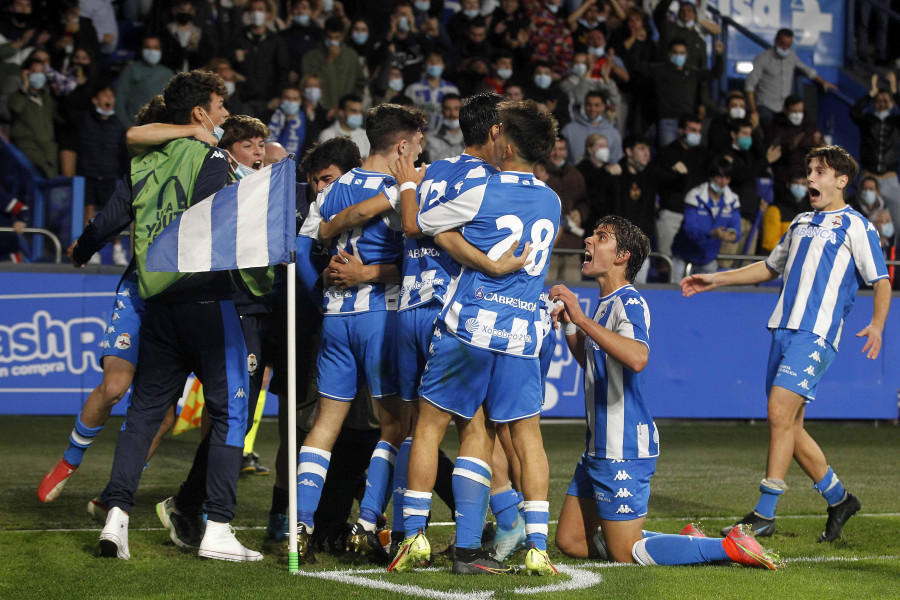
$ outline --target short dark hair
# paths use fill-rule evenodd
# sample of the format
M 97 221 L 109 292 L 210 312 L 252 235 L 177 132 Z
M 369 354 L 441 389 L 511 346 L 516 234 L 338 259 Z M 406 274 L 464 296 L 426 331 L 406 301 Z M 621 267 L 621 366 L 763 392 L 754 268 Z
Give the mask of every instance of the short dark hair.
M 428 118 L 425 112 L 416 106 L 403 106 L 395 104 L 382 104 L 369 109 L 366 114 L 367 118 L 367 125 L 366 134 L 373 154 L 387 151 L 394 144 L 401 140 L 426 129 L 428 122 Z
M 708 177 L 720 176 L 732 177 L 733 171 L 733 162 L 720 155 L 710 163 L 707 170 Z
M 599 90 L 591 90 L 585 94 L 583 103 L 589 98 L 598 98 L 602 100 L 606 106 L 609 102 L 607 95 L 603 92 Z
M 348 137 L 342 135 L 323 142 L 318 142 L 314 144 L 306 151 L 299 165 L 301 170 L 306 173 L 312 173 L 320 171 L 334 164 L 343 173 L 360 166 L 362 162 L 358 146 Z
M 599 219 L 596 225 L 595 230 L 601 227 L 609 227 L 614 235 L 617 254 L 628 251 L 630 255 L 626 267 L 625 277 L 628 282 L 633 282 L 648 256 L 650 251 L 650 241 L 641 229 L 623 217 L 615 215 L 609 215 Z
M 746 101 L 746 96 L 743 91 L 737 90 L 732 90 L 727 94 L 726 99 L 726 106 L 732 99 L 740 99 Z
M 686 49 L 688 45 L 685 39 L 681 37 L 673 37 L 669 42 L 667 46 L 667 50 L 671 50 L 677 45 L 685 46 Z
M 446 101 L 451 100 L 456 100 L 461 101 L 461 96 L 457 94 L 453 93 L 449 93 L 444 95 L 441 101 L 441 105 L 443 106 Z
M 461 102 L 459 117 L 465 147 L 480 146 L 488 142 L 491 127 L 495 125 L 499 126 L 501 121 L 497 108 L 500 103 L 504 100 L 504 96 L 494 93 L 479 93 L 466 98 Z
M 803 98 L 799 95 L 791 94 L 786 97 L 783 104 L 783 107 L 786 108 L 793 105 L 804 102 Z
M 146 104 L 140 108 L 135 118 L 135 126 L 139 126 L 154 123 L 167 123 L 170 121 L 164 99 L 162 94 L 157 94 Z
M 331 16 L 325 20 L 324 27 L 325 32 L 344 32 L 344 22 L 341 17 L 337 16 Z
M 733 119 L 729 125 L 729 130 L 734 133 L 739 133 L 740 129 L 746 127 L 753 128 L 752 123 L 749 119 L 744 118 L 740 119 Z
M 696 114 L 686 113 L 680 116 L 677 123 L 677 129 L 684 129 L 688 123 L 700 123 L 702 126 L 702 121 Z
M 209 113 L 212 95 L 216 94 L 224 98 L 227 94 L 224 81 L 219 75 L 207 71 L 193 70 L 194 71 L 177 73 L 165 86 L 163 94 L 171 123 L 183 125 L 190 123 L 192 108 L 199 106 Z
M 809 164 L 813 159 L 818 159 L 828 167 L 834 169 L 837 176 L 846 175 L 849 179 L 848 183 L 854 181 L 859 171 L 859 166 L 855 159 L 842 147 L 835 145 L 819 146 L 811 150 L 806 157 L 807 171 L 809 171 Z
M 652 144 L 649 138 L 645 136 L 637 134 L 632 134 L 625 137 L 623 141 L 623 149 L 632 149 L 638 145 L 642 144 L 648 146 L 648 148 L 652 148 Z
M 341 110 L 346 110 L 347 104 L 349 102 L 355 102 L 362 103 L 362 98 L 355 94 L 347 94 L 339 98 L 338 103 L 338 108 Z
M 497 108 L 501 122 L 501 130 L 515 148 L 517 156 L 525 162 L 531 164 L 548 158 L 558 136 L 558 124 L 556 120 L 546 107 L 532 100 L 526 100 L 515 102 L 506 100 L 500 103 Z
M 877 191 L 880 187 L 876 177 L 870 175 L 865 177 L 861 178 L 859 185 L 859 189 L 862 190 L 862 184 L 868 181 L 872 181 L 875 185 Z M 806 176 L 805 174 L 801 175 L 805 178 Z
M 100 93 L 105 90 L 109 89 L 115 96 L 115 89 L 108 79 L 101 79 L 91 86 L 91 96 L 96 97 Z
M 794 38 L 794 33 L 791 29 L 787 28 L 782 28 L 777 31 L 774 39 L 777 41 L 780 37 L 787 37 Z
M 260 137 L 264 140 L 269 137 L 269 129 L 263 122 L 256 118 L 245 115 L 233 115 L 226 118 L 222 126 L 225 132 L 218 144 L 219 147 L 227 149 L 234 144 L 242 141 L 251 139 L 256 137 Z

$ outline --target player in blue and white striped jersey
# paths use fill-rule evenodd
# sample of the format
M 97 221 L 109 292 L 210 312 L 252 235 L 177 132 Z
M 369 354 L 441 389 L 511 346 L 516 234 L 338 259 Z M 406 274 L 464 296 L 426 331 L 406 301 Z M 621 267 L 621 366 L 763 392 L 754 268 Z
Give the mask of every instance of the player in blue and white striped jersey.
M 625 563 L 676 565 L 730 560 L 754 567 L 775 568 L 755 541 L 736 528 L 722 540 L 688 535 L 670 535 L 643 531 L 650 491 L 650 480 L 655 471 L 659 447 L 658 431 L 643 399 L 644 370 L 650 358 L 649 307 L 632 283 L 650 251 L 649 241 L 639 228 L 619 216 L 606 216 L 599 221 L 592 235 L 585 240 L 585 260 L 581 273 L 597 280 L 602 294 L 593 320 L 584 314 L 577 296 L 562 284 L 550 289 L 550 299 L 560 301 L 565 306 L 558 316 L 566 325 L 564 330 L 570 351 L 584 370 L 584 388 L 587 425 L 586 448 L 576 468 L 561 512 L 556 533 L 557 547 L 567 555 L 582 558 L 594 556 Z
M 399 292 L 399 269 L 392 283 L 364 283 L 344 289 L 332 285 L 324 293 L 325 315 L 317 364 L 319 399 L 316 420 L 300 451 L 298 475 L 298 552 L 302 558 L 308 556 L 308 540 L 314 526 L 313 517 L 319 502 L 330 459 L 330 453 L 355 395 L 359 377 L 365 377 L 372 396 L 380 401 L 381 438 L 376 446 L 368 469 L 366 494 L 361 504 L 361 539 L 367 541 L 374 536 L 375 523 L 383 511 L 397 449 L 409 428 L 408 412 L 398 395 L 396 368 L 396 311 Z M 332 219 L 344 209 L 375 196 L 396 197 L 395 180 L 389 174 L 389 165 L 407 153 L 416 157 L 420 154 L 426 115 L 416 108 L 385 104 L 369 110 L 367 133 L 371 147 L 370 154 L 363 165 L 344 174 L 321 192 L 301 230 L 301 236 L 317 238 L 320 225 Z M 353 255 L 366 264 L 399 262 L 403 246 L 399 220 L 377 219 L 344 233 L 329 245 L 333 256 L 342 251 Z M 388 559 L 383 549 L 381 559 Z
M 750 526 L 757 536 L 771 535 L 775 529 L 775 509 L 779 497 L 787 488 L 784 479 L 793 456 L 828 503 L 828 518 L 819 542 L 831 542 L 840 536 L 844 523 L 861 508 L 860 500 L 847 492 L 828 464 L 821 449 L 802 426 L 805 404 L 815 399 L 817 386 L 835 357 L 844 319 L 851 309 L 860 283 L 874 287 L 874 305 L 872 321 L 855 336 L 868 338 L 862 350 L 870 360 L 877 358 L 881 348 L 883 330 L 891 299 L 890 285 L 876 227 L 859 213 L 849 208 L 844 201 L 844 190 L 857 176 L 858 164 L 846 151 L 836 145 L 813 149 L 807 156 L 807 173 L 812 211 L 798 215 L 767 260 L 733 271 L 684 278 L 681 283 L 684 295 L 689 296 L 725 285 L 745 285 L 771 280 L 782 274 L 783 280 L 780 296 L 768 325 L 773 335 L 766 381 L 770 438 L 766 474 L 760 485 L 761 497 L 755 508 L 739 522 Z
M 480 553 L 478 546 L 490 490 L 492 441 L 484 423 L 485 416 L 495 422 L 511 422 L 513 440 L 523 468 L 526 534 L 531 545 L 525 566 L 534 573 L 556 574 L 546 555 L 549 471 L 538 424 L 542 395 L 538 355 L 543 333 L 538 307 L 550 251 L 558 226 L 560 207 L 557 195 L 533 175 L 533 164 L 549 155 L 557 133 L 555 119 L 534 101 L 501 103 L 498 107 L 501 123 L 499 135 L 503 171 L 456 197 L 452 202 L 425 204 L 418 214 L 418 226 L 425 234 L 436 235 L 461 226 L 464 238 L 493 259 L 524 242 L 530 242 L 529 263 L 521 271 L 494 278 L 464 267 L 448 288 L 419 391 L 422 400 L 410 457 L 408 486 L 404 501 L 404 526 L 407 537 L 389 569 L 402 571 L 427 558 L 429 545 L 423 534 L 436 471 L 432 459 L 452 417 L 460 428 L 461 448 L 454 475 L 454 492 L 457 502 L 457 549 L 453 569 L 455 573 L 508 572 L 512 569 Z

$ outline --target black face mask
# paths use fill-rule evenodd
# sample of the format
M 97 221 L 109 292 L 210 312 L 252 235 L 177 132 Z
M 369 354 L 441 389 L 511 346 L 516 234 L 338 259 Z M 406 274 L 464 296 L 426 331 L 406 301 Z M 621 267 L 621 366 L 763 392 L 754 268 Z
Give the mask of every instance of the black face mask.
M 175 19 L 179 24 L 184 25 L 189 23 L 192 21 L 193 15 L 189 13 L 185 13 L 175 13 Z
M 25 24 L 30 24 L 33 20 L 32 14 L 28 13 L 18 13 L 12 12 L 14 13 L 10 13 L 11 17 L 20 23 Z

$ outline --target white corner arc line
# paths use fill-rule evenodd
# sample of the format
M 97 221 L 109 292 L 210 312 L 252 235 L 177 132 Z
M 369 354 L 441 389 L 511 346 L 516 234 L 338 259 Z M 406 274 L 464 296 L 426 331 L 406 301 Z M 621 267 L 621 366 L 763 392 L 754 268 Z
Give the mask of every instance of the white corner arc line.
M 537 587 L 521 587 L 513 589 L 512 593 L 527 595 L 543 593 L 550 593 L 589 588 L 598 585 L 602 582 L 602 575 L 591 572 L 586 568 L 596 565 L 590 564 L 576 566 L 568 565 L 556 565 L 559 572 L 570 576 L 571 580 L 559 582 Z
M 375 574 L 386 575 L 385 571 L 377 569 L 354 570 L 316 572 L 298 571 L 298 575 L 313 577 L 348 584 L 357 585 L 370 589 L 380 589 L 407 596 L 415 596 L 428 598 L 436 600 L 487 600 L 493 597 L 493 592 L 450 592 L 419 587 L 411 584 L 399 584 L 379 579 L 365 577 L 361 575 L 371 575 Z

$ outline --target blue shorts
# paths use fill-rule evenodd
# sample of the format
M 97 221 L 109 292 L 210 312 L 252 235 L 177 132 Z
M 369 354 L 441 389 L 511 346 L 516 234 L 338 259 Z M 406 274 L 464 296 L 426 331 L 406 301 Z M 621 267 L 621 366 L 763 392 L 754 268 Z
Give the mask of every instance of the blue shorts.
M 495 422 L 507 422 L 520 420 L 540 414 L 543 395 L 541 386 L 540 363 L 538 359 L 508 355 L 468 345 L 439 326 L 435 328 L 428 359 L 419 391 L 421 398 L 443 411 L 468 419 L 472 419 L 479 408 L 484 402 L 488 418 Z
M 428 351 L 435 327 L 435 321 L 442 307 L 439 303 L 431 302 L 411 309 L 398 312 L 398 369 L 400 393 L 403 400 L 408 401 L 417 401 L 419 397 L 418 392 L 419 384 L 429 355 Z
M 655 472 L 656 458 L 646 458 L 630 460 L 616 460 L 583 455 L 577 466 L 566 495 L 582 498 L 595 498 L 599 519 L 615 521 L 628 521 L 646 517 L 650 492 L 650 480 Z
M 101 359 L 106 356 L 113 356 L 123 359 L 136 366 L 138 362 L 139 332 L 145 309 L 144 301 L 139 295 L 138 291 L 137 272 L 132 272 L 121 280 L 118 286 L 112 314 L 108 320 L 104 339 L 102 343 Z
M 817 386 L 836 356 L 836 351 L 832 345 L 816 334 L 803 330 L 774 329 L 772 335 L 766 381 L 766 395 L 774 385 L 796 393 L 805 398 L 806 403 L 815 400 Z
M 326 316 L 323 320 L 317 366 L 317 384 L 320 395 L 332 399 L 350 402 L 356 396 L 358 375 L 364 376 L 372 397 L 378 399 L 398 393 L 397 378 L 397 354 L 396 350 L 397 312 L 388 310 L 367 312 L 341 316 Z

